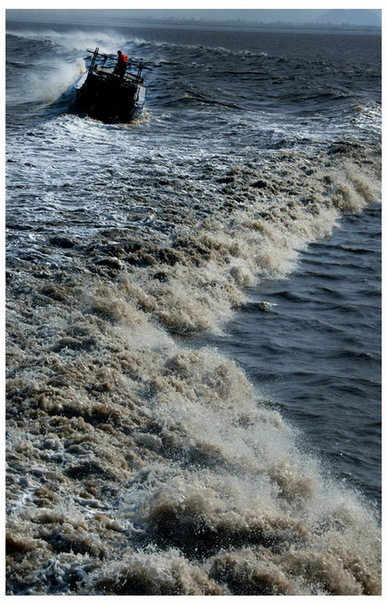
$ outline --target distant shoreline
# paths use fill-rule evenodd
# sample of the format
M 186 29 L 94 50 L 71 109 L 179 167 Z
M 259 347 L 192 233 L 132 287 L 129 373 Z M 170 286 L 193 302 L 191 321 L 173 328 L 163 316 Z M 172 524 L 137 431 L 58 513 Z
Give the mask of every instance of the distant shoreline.
M 188 26 L 198 27 L 203 26 L 207 28 L 212 27 L 247 29 L 282 29 L 289 30 L 293 29 L 312 30 L 346 31 L 350 30 L 359 31 L 381 31 L 381 27 L 377 25 L 357 25 L 343 24 L 337 25 L 330 23 L 295 23 L 277 22 L 267 23 L 259 22 L 251 23 L 239 21 L 208 21 L 193 19 L 188 20 L 178 19 L 138 19 L 133 18 L 131 21 L 143 24 L 149 23 L 161 25 Z
M 124 26 L 121 21 L 101 24 L 97 22 L 85 21 L 76 21 L 55 20 L 51 18 L 44 19 L 40 18 L 26 20 L 13 17 L 7 21 L 7 24 L 16 23 L 50 25 L 71 25 L 115 27 L 141 26 L 171 28 L 169 27 L 182 28 L 191 28 L 243 30 L 276 31 L 286 31 L 318 33 L 381 33 L 381 27 L 377 25 L 356 25 L 344 24 L 336 25 L 329 23 L 305 23 L 301 24 L 277 22 L 273 23 L 250 23 L 238 21 L 208 21 L 193 19 L 188 20 L 178 19 L 150 19 L 132 18 L 128 21 L 128 25 Z

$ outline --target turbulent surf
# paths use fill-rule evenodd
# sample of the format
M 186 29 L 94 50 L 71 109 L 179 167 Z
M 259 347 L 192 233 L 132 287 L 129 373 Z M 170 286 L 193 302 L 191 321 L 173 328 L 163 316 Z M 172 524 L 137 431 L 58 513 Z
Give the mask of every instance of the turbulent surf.
M 208 335 L 225 335 L 232 320 L 264 281 L 292 278 L 301 254 L 311 242 L 329 239 L 342 218 L 380 205 L 380 40 L 377 35 L 297 34 L 141 27 L 115 30 L 7 23 L 7 595 L 380 595 L 380 528 L 377 503 L 365 494 L 360 481 L 345 482 L 323 462 L 318 450 L 304 444 L 302 429 L 275 403 L 264 383 L 258 385 L 236 360 L 208 342 Z M 83 48 L 96 47 L 109 54 L 122 47 L 133 59 L 142 58 L 152 66 L 145 113 L 133 124 L 106 124 L 73 113 L 68 90 L 84 69 Z M 257 312 L 255 331 L 271 309 L 270 301 Z M 376 426 L 380 417 L 369 408 L 369 422 Z M 380 453 L 380 431 L 371 445 Z M 309 407 L 319 405 L 309 393 Z

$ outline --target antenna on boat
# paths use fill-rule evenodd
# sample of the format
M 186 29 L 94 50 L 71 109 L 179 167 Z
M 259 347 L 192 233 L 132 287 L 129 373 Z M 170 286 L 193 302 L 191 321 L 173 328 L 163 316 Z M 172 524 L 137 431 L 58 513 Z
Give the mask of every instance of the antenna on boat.
M 139 79 L 141 78 L 143 68 L 143 64 L 142 62 L 138 65 L 138 69 L 136 77 Z
M 90 74 L 93 70 L 99 53 L 99 47 L 98 47 L 94 50 L 91 62 L 89 68 L 89 72 Z

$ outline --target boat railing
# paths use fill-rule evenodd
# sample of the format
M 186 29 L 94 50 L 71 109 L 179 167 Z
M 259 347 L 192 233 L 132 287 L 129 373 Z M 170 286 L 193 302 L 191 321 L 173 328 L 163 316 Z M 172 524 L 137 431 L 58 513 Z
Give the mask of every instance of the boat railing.
M 100 53 L 98 46 L 94 51 L 88 50 L 87 52 L 91 53 L 92 56 L 88 70 L 89 73 L 105 68 L 111 70 L 117 66 L 117 56 L 112 54 Z M 143 61 L 139 62 L 133 61 L 128 61 L 128 71 L 132 68 L 137 68 L 137 72 L 135 73 L 127 71 L 125 75 L 129 75 L 131 79 L 135 79 L 137 82 L 142 83 L 143 81 L 142 73 L 144 69 L 149 70 L 151 69 L 145 65 Z

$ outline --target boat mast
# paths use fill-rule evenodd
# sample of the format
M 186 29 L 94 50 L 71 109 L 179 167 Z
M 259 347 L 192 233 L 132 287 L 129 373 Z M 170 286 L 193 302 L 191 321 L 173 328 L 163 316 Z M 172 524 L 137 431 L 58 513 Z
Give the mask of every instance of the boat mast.
M 93 53 L 91 62 L 89 68 L 89 72 L 90 74 L 93 70 L 98 56 L 99 47 L 97 47 L 94 51 Z

